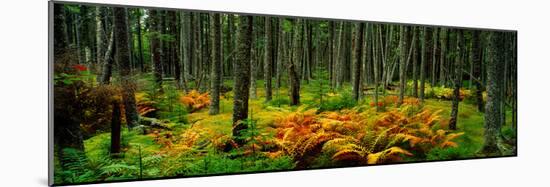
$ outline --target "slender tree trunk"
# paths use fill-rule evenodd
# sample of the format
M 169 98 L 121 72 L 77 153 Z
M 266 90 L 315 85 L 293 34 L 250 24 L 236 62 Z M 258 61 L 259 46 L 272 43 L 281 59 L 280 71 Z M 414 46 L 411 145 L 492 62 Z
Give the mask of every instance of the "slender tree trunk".
M 99 64 L 103 64 L 104 63 L 105 47 L 105 40 L 106 42 L 105 36 L 105 32 L 103 28 L 103 24 L 102 20 L 103 12 L 101 7 L 96 7 L 95 11 L 96 29 L 96 44 L 97 56 L 96 56 L 98 65 Z
M 110 83 L 110 80 L 112 73 L 113 57 L 112 59 L 114 44 L 114 31 L 111 31 L 110 37 L 107 49 L 103 57 L 102 71 L 100 79 L 100 84 L 105 85 Z
M 209 53 L 211 47 L 208 40 L 209 33 L 211 32 L 209 28 L 209 21 L 210 17 L 209 14 L 204 14 L 204 20 L 201 21 L 203 26 L 202 27 L 201 37 L 202 43 L 203 45 L 201 55 L 202 53 L 202 59 L 201 63 L 202 69 L 201 67 L 202 72 L 201 73 L 203 78 L 202 79 L 199 89 L 200 92 L 206 92 L 209 86 L 208 78 L 209 80 L 210 76 L 209 78 L 210 64 L 210 57 Z
M 284 35 L 283 30 L 284 20 L 283 18 L 279 18 L 278 32 L 277 37 L 278 35 L 278 41 L 277 50 L 276 55 L 277 53 L 277 58 L 276 63 L 277 61 L 276 70 L 276 82 L 277 94 L 279 94 L 279 90 L 281 86 L 282 67 L 284 63 L 283 64 L 284 56 L 284 49 L 285 51 L 284 44 Z
M 420 91 L 419 95 L 421 104 L 424 104 L 425 88 L 426 67 L 428 55 L 427 52 L 429 51 L 428 46 L 429 35 L 428 28 L 424 26 L 422 34 L 421 51 L 421 56 L 420 75 Z
M 405 79 L 406 67 L 406 41 L 406 37 L 408 34 L 408 28 L 405 27 L 407 26 L 400 26 L 400 31 L 399 48 L 400 54 L 399 63 L 399 81 L 400 79 L 399 86 L 399 96 L 397 104 L 399 107 L 403 102 L 406 85 Z
M 273 55 L 273 38 L 272 29 L 271 25 L 272 25 L 271 17 L 266 17 L 265 20 L 265 36 L 267 41 L 265 45 L 265 49 L 264 72 L 265 88 L 266 98 L 266 102 L 271 100 L 272 98 L 272 73 L 271 73 L 273 61 L 272 59 Z
M 290 101 L 291 99 L 290 105 L 299 105 L 300 103 L 300 94 L 299 96 L 300 88 L 300 79 L 296 69 L 296 63 L 299 63 L 301 58 L 300 46 L 300 42 L 299 37 L 301 36 L 300 33 L 301 28 L 300 30 L 301 21 L 300 19 L 296 19 L 294 24 L 293 29 L 290 33 L 294 35 L 292 39 L 292 48 L 290 60 L 291 60 L 289 64 L 288 65 L 288 70 L 290 82 Z
M 437 56 L 436 58 L 437 52 L 437 44 L 439 39 L 438 38 L 438 29 L 436 28 L 434 28 L 432 35 L 432 40 L 433 44 L 432 45 L 432 61 L 431 66 L 432 64 L 431 83 L 431 87 L 435 87 L 436 85 L 436 72 Z
M 142 32 L 141 19 L 141 13 L 142 15 L 141 9 L 137 9 L 137 15 L 136 24 L 137 38 L 139 54 L 139 64 L 141 72 L 145 72 L 145 68 L 144 63 L 145 63 L 144 59 L 143 46 Z
M 185 93 L 189 91 L 188 81 L 189 83 L 189 77 L 192 73 L 191 69 L 191 65 L 193 62 L 194 57 L 193 48 L 193 30 L 191 25 L 192 23 L 192 14 L 187 12 L 182 12 L 181 18 L 182 26 L 182 37 L 183 66 L 182 77 L 184 89 Z
M 54 53 L 57 54 L 64 53 L 69 43 L 67 30 L 66 27 L 65 10 L 64 5 L 60 4 L 55 4 L 54 7 L 54 25 L 55 23 L 54 32 Z
M 477 78 L 477 80 L 481 80 L 481 69 L 482 65 L 481 56 L 481 49 L 482 51 L 480 44 L 481 39 L 480 38 L 480 31 L 473 31 L 472 36 L 472 42 L 470 56 L 470 62 L 472 63 L 473 67 L 473 77 Z M 477 81 L 474 82 L 476 88 L 475 93 L 476 100 L 477 106 L 479 112 L 484 112 L 484 104 L 482 92 L 483 92 L 483 86 L 482 88 L 481 82 Z
M 221 50 L 221 37 L 220 14 L 215 13 L 211 17 L 211 25 L 210 23 L 211 29 L 212 44 L 211 51 L 212 66 L 211 77 L 211 89 L 210 93 L 211 97 L 210 101 L 211 101 L 209 113 L 210 115 L 214 115 L 219 113 L 220 97 L 220 90 L 222 77 L 221 66 L 221 61 L 222 57 L 220 52 Z
M 180 22 L 179 39 L 180 37 L 179 46 L 179 60 L 182 64 L 181 69 L 181 75 L 183 90 L 186 94 L 189 90 L 188 83 L 188 71 L 190 60 L 189 55 L 190 57 L 189 46 L 189 38 L 188 38 L 190 30 L 189 29 L 189 20 L 188 13 L 180 12 L 179 16 L 180 18 Z
M 248 106 L 250 82 L 250 61 L 252 41 L 253 23 L 252 16 L 239 16 L 239 29 L 237 35 L 238 42 L 237 43 L 237 54 L 235 59 L 234 68 L 234 99 L 233 104 L 234 104 L 232 121 L 233 125 L 232 134 L 234 139 L 239 145 L 243 145 L 245 142 L 244 138 L 241 138 L 243 133 L 248 127 L 244 120 L 248 118 Z
M 364 34 L 364 27 L 365 27 L 364 23 L 358 23 L 356 26 L 356 41 L 355 50 L 356 48 L 355 55 L 356 55 L 355 60 L 354 74 L 355 78 L 354 77 L 353 92 L 353 98 L 357 101 L 359 101 L 360 93 L 361 85 L 360 87 L 361 80 L 361 76 L 362 57 Z
M 114 26 L 116 42 L 116 60 L 118 64 L 120 76 L 121 76 L 122 94 L 122 98 L 124 106 L 127 126 L 131 128 L 137 125 L 138 121 L 138 116 L 136 106 L 135 96 L 134 91 L 137 87 L 136 83 L 133 79 L 131 73 L 131 68 L 129 52 L 128 37 L 127 17 L 126 8 L 115 7 L 113 12 L 115 20 L 115 26 Z
M 383 47 L 382 46 L 381 37 L 375 37 L 374 38 L 373 43 L 374 41 L 373 48 L 374 52 L 373 53 L 373 58 L 374 78 L 374 95 L 373 93 L 374 99 L 374 104 L 376 107 L 376 111 L 378 112 L 380 111 L 380 107 L 378 104 L 378 100 L 379 72 L 380 72 L 379 67 L 379 58 L 381 55 L 380 56 L 379 49 Z M 371 30 L 372 36 L 376 36 L 376 30 L 373 24 L 373 28 Z M 376 26 L 380 27 L 380 24 Z
M 328 69 L 329 76 L 328 81 L 329 79 L 329 85 L 332 92 L 334 88 L 333 80 L 334 78 L 334 73 L 333 69 L 335 60 L 335 49 L 334 45 L 335 35 L 335 22 L 333 21 L 329 21 L 329 29 L 328 48 L 328 55 L 329 61 L 327 71 Z
M 151 31 L 155 32 L 157 34 L 150 37 L 152 54 L 151 55 L 153 67 L 152 66 L 154 76 L 155 84 L 156 82 L 157 89 L 162 90 L 162 70 L 161 45 L 160 40 L 159 31 L 161 27 L 160 22 L 160 18 L 158 14 L 157 10 L 150 10 L 149 17 L 150 15 L 151 23 Z
M 179 56 L 180 54 L 179 46 L 178 41 L 181 41 L 181 37 L 177 31 L 178 31 L 177 23 L 177 15 L 175 11 L 168 11 L 167 14 L 167 18 L 169 21 L 167 25 L 169 30 L 170 35 L 174 36 L 175 40 L 173 41 L 169 41 L 168 43 L 168 47 L 170 50 L 170 54 L 169 52 L 171 64 L 172 65 L 174 66 L 170 68 L 173 69 L 170 73 L 173 73 L 176 86 L 177 90 L 182 88 L 181 73 L 181 64 Z
M 233 43 L 233 31 L 234 33 L 233 26 L 234 22 L 233 17 L 232 15 L 227 15 L 227 31 L 225 39 L 226 39 L 227 53 L 225 54 L 229 55 L 225 58 L 227 58 L 226 62 L 227 61 L 226 65 L 227 67 L 224 73 L 227 73 L 227 76 L 230 76 L 231 74 L 232 69 L 231 69 L 233 62 L 233 52 L 234 48 Z
M 446 57 L 447 37 L 447 30 L 443 28 L 442 27 L 440 34 L 441 38 L 440 36 L 441 41 L 440 66 L 439 78 L 440 84 L 441 86 L 445 86 L 446 82 L 445 73 L 446 73 L 445 69 Z
M 250 68 L 251 74 L 250 79 L 250 98 L 252 99 L 256 99 L 257 97 L 257 87 L 256 83 L 258 67 L 258 60 L 257 56 L 259 52 L 257 45 L 256 47 L 257 40 L 258 30 L 254 30 L 252 34 L 252 39 L 251 43 L 252 43 L 251 49 Z M 253 20 L 253 28 L 255 24 Z
M 514 129 L 517 129 L 517 78 L 517 32 L 512 34 L 512 63 L 511 71 L 512 78 L 511 76 L 512 89 L 512 110 L 512 125 Z
M 367 84 L 367 88 L 369 84 L 373 84 L 374 80 L 373 77 L 373 60 L 372 58 L 373 54 L 372 49 L 373 45 L 372 45 L 374 36 L 370 30 L 375 25 L 367 23 L 366 22 L 365 35 L 365 40 L 364 59 L 364 63 L 365 61 L 364 67 L 366 79 L 365 80 Z
M 343 42 L 345 37 L 344 36 L 345 32 L 344 31 L 344 23 L 340 22 L 339 26 L 337 43 L 338 53 L 336 63 L 334 68 L 335 72 L 335 85 L 336 89 L 340 89 L 342 85 L 343 81 L 343 76 L 342 67 L 344 63 L 343 60 L 345 55 L 344 52 L 344 47 Z
M 462 42 L 463 38 L 462 37 L 462 31 L 457 29 L 456 33 L 457 37 L 456 46 L 454 68 L 455 72 L 454 73 L 454 82 L 453 97 L 451 111 L 451 116 L 449 122 L 449 127 L 452 131 L 457 129 L 457 121 L 459 105 L 460 89 L 461 85 L 462 69 L 462 53 L 463 55 Z
M 195 57 L 193 65 L 194 69 L 193 74 L 193 76 L 195 80 L 195 88 L 196 90 L 200 90 L 201 84 L 201 80 L 203 79 L 202 70 L 203 44 L 201 39 L 202 33 L 202 23 L 201 14 L 199 13 L 194 13 L 194 22 L 192 25 L 194 28 L 194 40 L 195 38 L 194 47 L 195 51 L 194 53 L 196 57 Z
M 487 102 L 485 108 L 485 118 L 484 145 L 481 152 L 488 155 L 500 155 L 501 151 L 498 145 L 500 140 L 501 132 L 500 109 L 501 101 L 499 85 L 500 80 L 499 66 L 501 66 L 503 62 L 502 54 L 500 49 L 503 44 L 503 33 L 497 32 L 490 32 L 488 37 L 487 56 L 487 81 L 486 85 L 487 91 Z
M 413 88 L 413 94 L 412 92 L 413 97 L 419 98 L 418 97 L 418 56 L 418 42 L 413 42 L 415 43 L 411 43 L 412 51 L 413 54 L 412 59 L 412 70 Z M 417 33 L 412 37 L 417 37 L 418 35 L 418 33 Z M 415 31 L 419 29 L 415 28 L 414 27 Z
M 120 153 L 121 145 L 121 113 L 120 106 L 119 102 L 115 99 L 112 103 L 112 107 L 111 126 L 111 145 L 110 152 L 112 156 L 114 156 L 119 153 Z

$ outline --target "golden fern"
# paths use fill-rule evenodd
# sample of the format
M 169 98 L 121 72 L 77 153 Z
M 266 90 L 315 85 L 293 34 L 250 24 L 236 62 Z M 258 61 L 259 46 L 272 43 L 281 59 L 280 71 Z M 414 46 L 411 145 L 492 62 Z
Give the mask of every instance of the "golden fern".
M 408 156 L 412 156 L 412 153 L 409 152 L 401 148 L 397 147 L 393 147 L 389 148 L 379 152 L 367 155 L 367 163 L 370 164 L 376 164 L 381 163 L 388 160 L 393 159 L 397 159 L 399 158 L 399 154 L 403 154 Z

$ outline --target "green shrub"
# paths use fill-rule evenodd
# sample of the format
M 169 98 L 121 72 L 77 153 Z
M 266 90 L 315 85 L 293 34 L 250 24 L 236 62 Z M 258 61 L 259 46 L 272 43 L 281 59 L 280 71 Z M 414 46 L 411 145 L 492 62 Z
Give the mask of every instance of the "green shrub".
M 426 160 L 432 161 L 435 160 L 445 160 L 462 159 L 471 157 L 470 152 L 467 148 L 458 146 L 460 147 L 440 148 L 435 148 L 426 154 Z
M 323 101 L 319 110 L 320 112 L 325 111 L 334 111 L 349 108 L 351 108 L 357 105 L 357 103 L 353 98 L 350 92 L 344 92 L 341 94 L 336 96 L 330 97 Z
M 510 126 L 506 126 L 501 129 L 501 132 L 504 139 L 509 141 L 514 140 L 516 139 L 517 133 L 515 129 Z
M 266 103 L 269 106 L 274 106 L 278 107 L 282 106 L 286 106 L 290 104 L 290 101 L 288 97 L 280 96 L 279 97 L 275 97 L 270 101 Z

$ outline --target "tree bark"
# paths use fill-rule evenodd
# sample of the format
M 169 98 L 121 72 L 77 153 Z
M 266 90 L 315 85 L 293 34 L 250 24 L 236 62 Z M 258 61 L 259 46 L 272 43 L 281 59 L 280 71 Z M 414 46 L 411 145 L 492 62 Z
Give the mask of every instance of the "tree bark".
M 159 21 L 160 21 L 157 10 L 150 10 L 149 17 L 150 15 L 151 23 L 151 30 L 154 34 L 150 37 L 152 54 L 151 55 L 153 67 L 152 67 L 154 76 L 155 84 L 156 82 L 157 89 L 162 90 L 162 76 L 163 78 L 162 69 L 161 47 L 160 42 L 160 30 L 161 26 Z
M 438 29 L 436 28 L 433 29 L 432 38 L 432 43 L 433 41 L 432 48 L 432 60 L 431 65 L 432 63 L 431 76 L 431 87 L 435 87 L 436 85 L 436 72 L 437 52 L 438 34 Z
M 362 57 L 364 34 L 364 23 L 358 23 L 356 26 L 356 33 L 355 58 L 354 76 L 356 77 L 352 80 L 354 80 L 353 89 L 353 97 L 355 101 L 359 101 L 360 94 L 361 88 L 360 83 L 361 85 L 361 75 Z
M 65 10 L 64 5 L 60 4 L 54 4 L 54 26 L 55 24 L 54 31 L 54 53 L 57 54 L 64 53 L 66 49 L 68 46 L 69 41 L 68 40 L 68 35 L 66 25 L 65 14 Z
M 177 20 L 177 16 L 175 11 L 168 11 L 168 15 L 169 25 L 168 23 L 169 31 L 170 35 L 174 36 L 175 40 L 173 41 L 169 41 L 168 46 L 170 50 L 170 57 L 171 63 L 173 66 L 173 71 L 170 72 L 174 74 L 174 77 L 177 90 L 182 88 L 181 73 L 181 64 L 179 56 L 180 55 L 180 51 L 178 41 L 181 41 L 181 35 L 177 32 L 178 30 L 177 24 L 178 24 Z
M 473 76 L 479 80 L 481 79 L 481 69 L 482 65 L 481 56 L 481 48 L 480 31 L 473 31 L 472 34 L 472 43 L 470 53 L 470 63 L 472 63 L 473 67 L 473 73 L 472 71 Z M 482 92 L 483 92 L 483 88 L 480 81 L 474 81 L 474 84 L 476 88 L 475 93 L 477 107 L 479 112 L 484 112 L 484 104 Z
M 266 40 L 267 40 L 265 45 L 264 74 L 265 86 L 266 102 L 270 101 L 272 98 L 272 72 L 271 72 L 273 64 L 273 43 L 272 24 L 271 17 L 266 17 L 265 20 L 265 34 Z
M 440 84 L 441 86 L 445 86 L 446 83 L 445 70 L 446 57 L 447 53 L 446 51 L 447 45 L 447 30 L 443 28 L 442 27 L 440 34 L 441 43 L 440 60 L 440 67 L 439 78 Z
M 114 156 L 119 153 L 120 153 L 121 145 L 121 113 L 120 106 L 119 102 L 115 99 L 112 103 L 112 107 L 111 126 L 111 144 L 110 153 L 113 157 Z
M 379 49 L 383 47 L 382 46 L 381 37 L 374 37 L 373 42 L 373 59 L 374 79 L 374 95 L 373 93 L 374 100 L 374 104 L 376 108 L 377 113 L 378 112 L 380 111 L 380 107 L 378 104 L 378 99 L 379 73 L 380 71 L 378 65 L 379 67 L 379 57 L 382 55 L 379 53 Z M 373 24 L 373 28 L 371 30 L 372 35 L 375 36 L 377 35 L 376 30 Z M 380 27 L 380 24 L 376 26 Z
M 210 33 L 212 38 L 211 57 L 212 61 L 211 82 L 210 101 L 211 101 L 209 113 L 210 115 L 214 115 L 219 113 L 220 98 L 220 90 L 222 77 L 221 66 L 221 57 L 222 59 L 221 52 L 221 37 L 220 14 L 215 13 L 211 17 L 211 31 Z
M 275 74 L 276 79 L 276 83 L 277 95 L 279 94 L 279 90 L 281 86 L 282 69 L 284 58 L 284 49 L 285 51 L 284 44 L 285 42 L 283 32 L 284 18 L 279 18 L 278 25 L 278 32 L 277 36 L 278 40 L 277 50 L 276 55 L 277 53 L 276 68 L 276 76 Z
M 454 75 L 454 83 L 453 96 L 451 112 L 451 116 L 449 122 L 449 127 L 452 131 L 457 129 L 457 119 L 459 107 L 460 87 L 461 87 L 462 67 L 462 56 L 463 52 L 462 45 L 462 41 L 463 39 L 461 30 L 457 30 L 456 33 L 457 36 L 456 43 L 454 69 L 455 70 Z
M 418 70 L 417 72 L 418 68 L 418 42 L 413 42 L 415 43 L 411 43 L 412 51 L 413 54 L 412 59 L 412 70 L 413 88 L 413 94 L 412 92 L 413 97 L 419 98 L 418 97 Z M 415 33 L 413 37 L 417 37 L 418 35 L 417 31 L 412 33 Z M 418 29 L 416 28 L 414 28 L 415 31 Z
M 257 81 L 258 67 L 259 65 L 257 56 L 259 52 L 258 48 L 256 45 L 257 41 L 258 30 L 253 30 L 252 34 L 251 47 L 250 70 L 251 74 L 250 79 L 250 98 L 252 99 L 256 99 L 257 97 Z M 255 23 L 253 20 L 253 26 L 251 27 L 254 27 Z
M 291 55 L 290 59 L 291 59 L 290 63 L 288 65 L 289 76 L 290 82 L 290 100 L 291 100 L 290 104 L 291 106 L 300 104 L 300 78 L 297 72 L 296 63 L 300 63 L 301 58 L 300 43 L 299 37 L 301 36 L 300 33 L 301 28 L 300 30 L 301 20 L 296 18 L 293 28 L 291 32 L 294 35 L 292 39 L 292 48 Z
M 139 54 L 139 64 L 141 72 L 145 72 L 144 60 L 143 45 L 142 33 L 141 18 L 141 13 L 142 15 L 141 9 L 139 9 L 135 10 L 139 13 L 137 13 L 136 24 L 137 38 Z
M 247 124 L 242 121 L 248 118 L 248 106 L 250 83 L 250 60 L 252 41 L 253 23 L 252 16 L 239 16 L 239 29 L 237 35 L 238 43 L 236 56 L 234 66 L 234 104 L 232 121 L 233 127 L 232 131 L 233 139 L 240 145 L 244 145 L 245 141 L 242 137 L 243 130 L 248 128 Z
M 128 128 L 131 128 L 137 125 L 138 121 L 138 117 L 134 91 L 137 87 L 136 83 L 133 79 L 131 73 L 131 68 L 129 52 L 128 37 L 128 33 L 126 8 L 115 7 L 113 11 L 114 17 L 114 26 L 116 42 L 116 60 L 118 64 L 120 76 L 121 76 L 122 97 L 125 111 L 126 121 Z
M 114 39 L 114 30 L 112 30 L 109 39 L 110 37 L 107 49 L 104 55 L 103 56 L 102 72 L 100 76 L 100 84 L 105 85 L 109 84 L 112 73 L 112 68 L 113 60 L 112 55 L 113 57 Z
M 501 153 L 498 144 L 500 140 L 501 119 L 500 114 L 501 116 L 500 109 L 501 101 L 499 85 L 500 80 L 499 66 L 501 66 L 503 61 L 500 48 L 503 46 L 503 33 L 497 32 L 490 32 L 488 37 L 487 56 L 487 81 L 486 85 L 487 93 L 487 102 L 485 108 L 485 120 L 484 145 L 481 152 L 488 155 L 500 155 Z
M 427 59 L 428 61 L 427 52 L 429 51 L 428 46 L 428 42 L 430 33 L 428 32 L 428 28 L 424 26 L 422 34 L 423 38 L 421 44 L 421 56 L 420 75 L 420 90 L 419 95 L 421 104 L 425 103 L 424 102 L 425 92 L 425 85 L 426 69 Z
M 408 34 L 408 28 L 405 27 L 407 26 L 400 26 L 400 30 L 399 49 L 400 54 L 399 57 L 399 81 L 400 79 L 399 86 L 399 96 L 397 104 L 399 107 L 403 102 L 406 85 L 405 79 L 406 67 L 406 54 L 407 56 L 406 49 L 406 37 Z

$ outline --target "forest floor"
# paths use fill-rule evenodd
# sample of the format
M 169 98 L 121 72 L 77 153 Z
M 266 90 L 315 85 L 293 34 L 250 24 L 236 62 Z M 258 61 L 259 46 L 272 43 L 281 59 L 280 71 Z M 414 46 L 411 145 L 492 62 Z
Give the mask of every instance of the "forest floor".
M 146 128 L 128 131 L 125 127 L 122 133 L 122 154 L 116 157 L 109 156 L 110 132 L 99 133 L 85 140 L 85 163 L 81 163 L 83 171 L 67 181 L 80 182 L 103 180 L 112 180 L 219 174 L 333 167 L 433 160 L 463 159 L 483 156 L 478 153 L 483 143 L 483 113 L 477 111 L 477 106 L 466 99 L 460 103 L 459 108 L 457 130 L 449 130 L 447 126 L 450 116 L 451 100 L 437 99 L 437 93 L 426 99 L 422 106 L 416 98 L 407 97 L 405 104 L 399 107 L 392 103 L 396 100 L 395 91 L 386 90 L 387 96 L 380 94 L 383 110 L 376 112 L 370 91 L 357 103 L 351 100 L 350 89 L 341 89 L 337 92 L 330 92 L 325 83 L 321 91 L 319 81 L 312 81 L 308 84 L 302 84 L 300 106 L 288 106 L 287 89 L 273 90 L 273 100 L 265 103 L 265 92 L 262 81 L 257 81 L 257 98 L 251 98 L 249 102 L 250 129 L 245 133 L 249 143 L 241 147 L 234 145 L 231 139 L 232 125 L 233 96 L 231 91 L 223 94 L 220 101 L 220 113 L 216 115 L 208 115 L 208 105 L 201 106 L 197 111 L 184 110 L 183 92 L 166 89 L 163 97 L 158 97 L 156 115 L 166 128 Z M 503 134 L 513 141 L 516 133 L 511 129 L 511 112 L 507 111 L 507 124 L 503 129 Z M 136 92 L 138 105 L 152 95 L 146 89 Z M 323 95 L 323 104 L 320 104 L 320 91 Z M 232 81 L 225 81 L 224 85 L 232 85 Z M 329 147 L 344 141 L 348 142 L 337 146 Z M 351 88 L 348 84 L 342 88 Z M 176 95 L 170 96 L 171 91 Z

